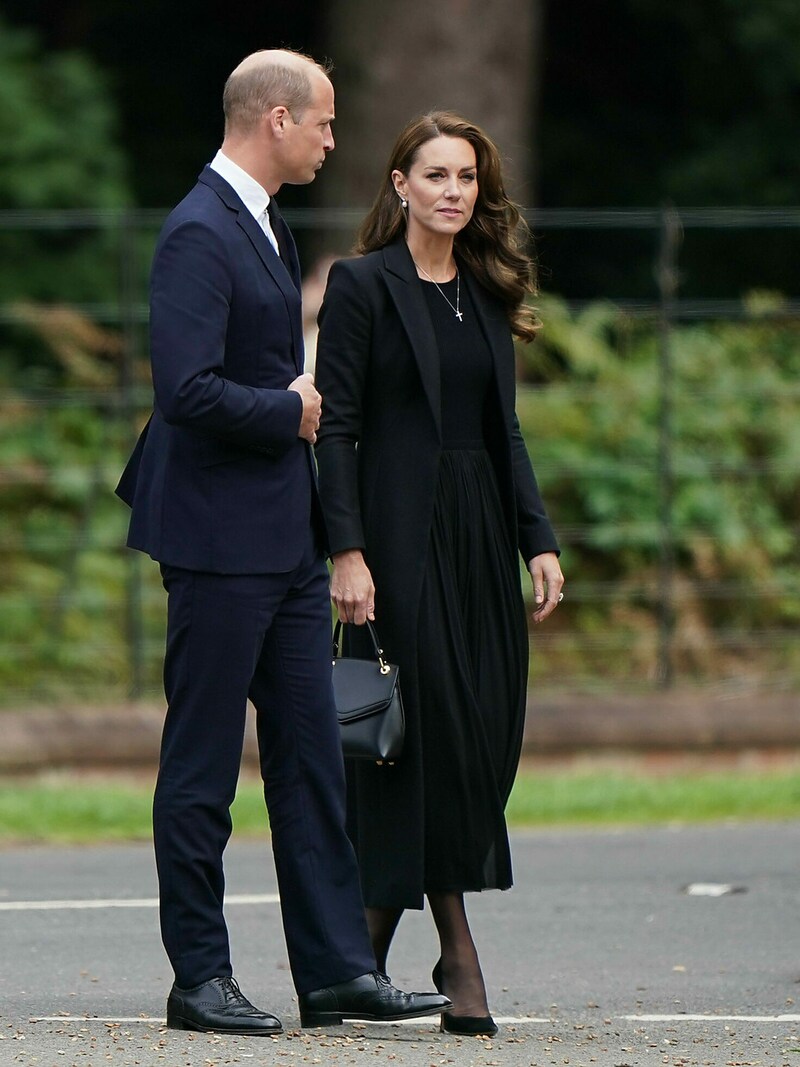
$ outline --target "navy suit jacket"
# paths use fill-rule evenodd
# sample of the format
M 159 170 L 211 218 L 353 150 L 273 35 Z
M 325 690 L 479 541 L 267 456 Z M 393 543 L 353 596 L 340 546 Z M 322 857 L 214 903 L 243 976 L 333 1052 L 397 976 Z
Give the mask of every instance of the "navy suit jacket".
M 306 545 L 311 514 L 317 508 L 314 463 L 309 445 L 297 436 L 302 414 L 302 398 L 286 387 L 304 370 L 299 267 L 291 233 L 278 215 L 271 220 L 283 255 L 278 257 L 265 234 L 229 184 L 207 166 L 193 189 L 167 218 L 155 251 L 151 280 L 150 339 L 155 407 L 116 489 L 119 496 L 133 507 L 127 543 L 163 563 L 188 569 L 233 574 L 285 572 L 295 568 Z

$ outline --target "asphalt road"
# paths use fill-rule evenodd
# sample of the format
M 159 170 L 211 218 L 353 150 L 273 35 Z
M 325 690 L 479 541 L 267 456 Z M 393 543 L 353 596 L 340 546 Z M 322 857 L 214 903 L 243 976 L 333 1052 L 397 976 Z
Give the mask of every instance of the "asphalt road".
M 213 1067 L 230 1064 L 389 1064 L 394 1067 L 541 1065 L 792 1065 L 800 1067 L 800 822 L 684 829 L 530 832 L 513 836 L 516 888 L 470 898 L 470 912 L 500 1033 L 491 1041 L 453 1038 L 428 1019 L 399 1026 L 353 1025 L 301 1032 L 284 950 L 273 869 L 267 843 L 233 842 L 227 855 L 228 915 L 237 977 L 249 998 L 280 1015 L 287 1029 L 282 1037 L 241 1039 L 178 1033 L 163 1028 L 164 1007 L 171 976 L 158 936 L 153 858 L 148 846 L 14 849 L 0 852 L 0 1067 L 98 1067 L 112 1062 L 116 1067 Z M 407 988 L 431 988 L 429 974 L 438 952 L 428 912 L 404 916 L 390 963 L 393 980 Z M 702 883 L 735 888 L 722 896 L 690 895 L 685 887 Z

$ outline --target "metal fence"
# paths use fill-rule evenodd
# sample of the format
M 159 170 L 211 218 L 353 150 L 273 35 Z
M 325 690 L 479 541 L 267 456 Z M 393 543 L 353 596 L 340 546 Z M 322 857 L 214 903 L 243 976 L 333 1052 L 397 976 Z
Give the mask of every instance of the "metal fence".
M 165 213 L 154 211 L 0 212 L 0 396 L 0 683 L 4 705 L 158 697 L 164 625 L 164 598 L 155 564 L 123 549 L 126 509 L 112 496 L 115 479 L 151 403 L 147 358 L 147 272 L 155 236 Z M 800 346 L 800 303 L 787 276 L 781 300 L 748 302 L 737 293 L 703 296 L 695 282 L 689 296 L 681 299 L 682 235 L 724 233 L 740 240 L 777 233 L 791 243 L 800 231 L 800 210 L 687 210 L 530 211 L 527 218 L 539 240 L 544 264 L 584 238 L 606 242 L 609 277 L 619 275 L 611 234 L 633 235 L 640 268 L 631 293 L 607 292 L 597 279 L 562 295 L 567 314 L 577 316 L 602 299 L 626 326 L 608 333 L 615 345 L 632 332 L 651 339 L 655 442 L 652 456 L 596 456 L 595 482 L 608 485 L 644 472 L 648 519 L 634 513 L 613 529 L 618 541 L 648 523 L 653 565 L 623 580 L 602 566 L 603 545 L 591 515 L 550 508 L 563 544 L 569 595 L 557 623 L 535 630 L 534 670 L 541 685 L 568 688 L 631 689 L 744 682 L 788 688 L 800 685 L 795 626 L 800 619 L 800 576 L 793 544 L 766 550 L 760 575 L 693 574 L 688 595 L 680 549 L 689 532 L 676 495 L 676 481 L 694 476 L 699 494 L 708 480 L 727 479 L 732 491 L 746 493 L 754 478 L 780 477 L 781 538 L 797 537 L 800 514 L 792 511 L 800 469 L 800 453 L 784 449 L 774 454 L 708 455 L 692 475 L 681 451 L 680 407 L 688 395 L 676 387 L 675 335 L 688 324 L 770 325 L 781 332 L 780 350 L 789 366 Z M 346 247 L 363 213 L 351 210 L 285 211 L 291 227 L 316 250 Z M 603 381 L 571 381 L 568 365 L 556 382 L 532 372 L 520 386 L 520 404 L 546 407 L 551 393 L 580 409 L 614 387 Z M 538 473 L 548 499 L 567 500 L 580 473 L 574 454 L 552 439 Z M 784 374 L 777 395 L 751 381 L 765 422 L 800 400 L 800 389 Z M 721 605 L 711 631 L 691 624 L 698 598 Z M 786 561 L 778 581 L 769 561 L 776 555 Z M 746 276 L 742 288 L 765 288 L 762 278 Z M 691 402 L 713 406 L 714 398 L 700 390 Z M 544 278 L 544 288 L 559 289 L 558 272 Z M 687 656 L 712 642 L 715 654 Z

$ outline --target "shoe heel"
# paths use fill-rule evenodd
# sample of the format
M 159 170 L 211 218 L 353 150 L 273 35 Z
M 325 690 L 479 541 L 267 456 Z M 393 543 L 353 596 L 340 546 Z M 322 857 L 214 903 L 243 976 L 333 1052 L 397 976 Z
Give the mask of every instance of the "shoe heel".
M 166 1026 L 171 1029 L 178 1030 L 189 1030 L 190 1028 L 184 1020 L 179 1016 L 168 1012 L 166 1019 Z
M 343 1018 L 341 1014 L 334 1012 L 312 1011 L 300 1012 L 301 1027 L 305 1028 L 333 1026 L 342 1024 Z

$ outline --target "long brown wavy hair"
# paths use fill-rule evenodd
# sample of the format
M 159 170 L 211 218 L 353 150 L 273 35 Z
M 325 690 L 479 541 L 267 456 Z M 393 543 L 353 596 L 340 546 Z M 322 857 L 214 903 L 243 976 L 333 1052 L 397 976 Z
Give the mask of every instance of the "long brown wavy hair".
M 401 133 L 391 154 L 377 198 L 359 229 L 354 251 L 363 254 L 380 249 L 405 234 L 406 218 L 392 180 L 392 172 L 397 169 L 407 176 L 423 144 L 440 136 L 464 139 L 472 145 L 476 154 L 478 194 L 471 219 L 455 237 L 454 248 L 479 281 L 505 303 L 512 332 L 522 341 L 532 340 L 539 325 L 534 310 L 525 303 L 525 298 L 538 292 L 535 264 L 528 250 L 531 246 L 531 236 L 518 208 L 507 195 L 504 188 L 500 155 L 496 146 L 482 129 L 452 112 L 435 111 L 413 120 Z

